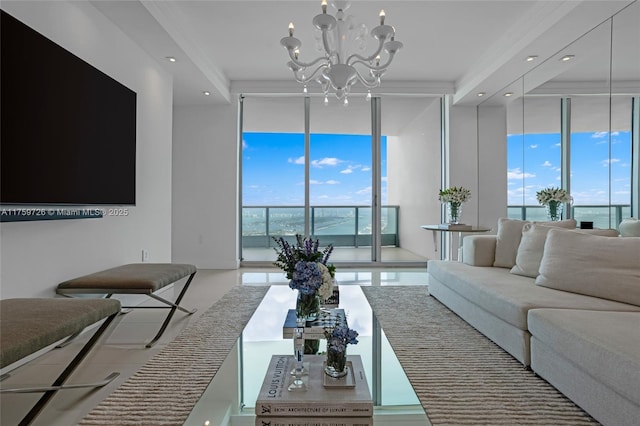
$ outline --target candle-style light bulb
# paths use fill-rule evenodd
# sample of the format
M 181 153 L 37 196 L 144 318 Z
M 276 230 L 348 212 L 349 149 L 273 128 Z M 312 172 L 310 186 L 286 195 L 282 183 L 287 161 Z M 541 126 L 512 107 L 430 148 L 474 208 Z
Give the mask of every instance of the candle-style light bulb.
M 376 67 L 380 66 L 380 60 L 381 58 L 379 54 L 377 57 L 376 55 Z
M 298 59 L 300 51 L 298 50 L 300 49 L 295 49 L 294 52 L 294 56 L 296 60 Z
M 385 21 L 385 11 L 382 9 L 380 12 L 379 17 L 380 15 L 380 25 L 384 25 Z
M 294 30 L 294 26 L 293 22 L 290 22 L 288 27 L 289 33 L 290 38 L 292 35 L 293 37 Z
M 325 95 L 324 100 L 324 104 L 326 107 L 329 103 L 328 97 L 329 96 Z
M 326 0 L 322 0 L 321 5 L 323 14 L 326 14 L 327 8 L 327 2 Z

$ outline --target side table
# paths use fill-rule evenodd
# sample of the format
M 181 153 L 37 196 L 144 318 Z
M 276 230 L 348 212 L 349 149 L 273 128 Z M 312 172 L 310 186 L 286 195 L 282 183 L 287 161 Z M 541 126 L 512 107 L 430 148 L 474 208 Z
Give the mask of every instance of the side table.
M 437 246 L 437 232 L 446 233 L 458 233 L 458 242 L 461 249 L 462 246 L 462 233 L 481 233 L 490 231 L 489 228 L 476 227 L 472 227 L 469 229 L 457 229 L 453 228 L 451 229 L 444 227 L 441 225 L 436 224 L 434 225 L 422 225 L 421 228 L 423 229 L 432 231 L 433 236 L 434 248 L 436 252 L 438 251 Z M 445 259 L 441 251 L 441 260 L 449 260 L 453 260 L 453 245 L 451 240 L 447 243 L 448 251 L 448 257 Z

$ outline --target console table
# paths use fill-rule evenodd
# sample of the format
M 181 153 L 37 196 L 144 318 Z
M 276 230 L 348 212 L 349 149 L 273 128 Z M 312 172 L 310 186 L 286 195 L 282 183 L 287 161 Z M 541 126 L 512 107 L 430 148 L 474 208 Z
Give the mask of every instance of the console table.
M 458 240 L 460 248 L 462 247 L 462 233 L 483 233 L 491 230 L 488 228 L 478 227 L 474 227 L 462 229 L 450 228 L 443 227 L 442 225 L 436 224 L 434 225 L 422 225 L 421 228 L 423 229 L 432 231 L 433 236 L 434 248 L 436 252 L 438 251 L 437 246 L 437 232 L 450 233 L 458 233 Z M 448 248 L 448 257 L 446 260 L 453 260 L 453 245 L 451 241 L 449 241 Z M 443 253 L 441 253 L 441 259 L 444 260 Z

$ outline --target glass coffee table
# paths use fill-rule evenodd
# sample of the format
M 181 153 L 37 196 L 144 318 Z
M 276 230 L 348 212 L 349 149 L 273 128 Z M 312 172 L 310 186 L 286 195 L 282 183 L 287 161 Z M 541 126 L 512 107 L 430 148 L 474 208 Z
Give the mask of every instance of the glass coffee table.
M 295 307 L 296 293 L 285 285 L 272 285 L 245 328 L 237 344 L 224 361 L 216 375 L 200 398 L 187 420 L 185 425 L 257 425 L 254 407 L 272 355 L 286 354 L 293 356 L 293 340 L 283 338 L 283 326 L 288 310 Z M 360 287 L 356 285 L 340 285 L 340 307 L 346 311 L 349 327 L 359 332 L 358 345 L 348 345 L 348 355 L 360 355 L 363 363 L 374 405 L 374 425 L 379 426 L 402 424 L 406 426 L 430 425 L 428 418 L 421 406 L 395 354 L 373 314 L 370 306 Z M 326 351 L 326 341 L 320 340 L 320 352 Z

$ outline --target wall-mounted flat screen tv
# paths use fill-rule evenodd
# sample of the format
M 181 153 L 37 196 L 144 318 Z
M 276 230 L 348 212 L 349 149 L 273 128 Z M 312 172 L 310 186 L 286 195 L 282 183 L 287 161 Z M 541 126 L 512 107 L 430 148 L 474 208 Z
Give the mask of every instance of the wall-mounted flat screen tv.
M 0 34 L 0 78 L 1 82 L 0 131 L 0 203 L 8 205 L 134 205 L 136 201 L 136 93 L 5 12 L 1 11 Z

